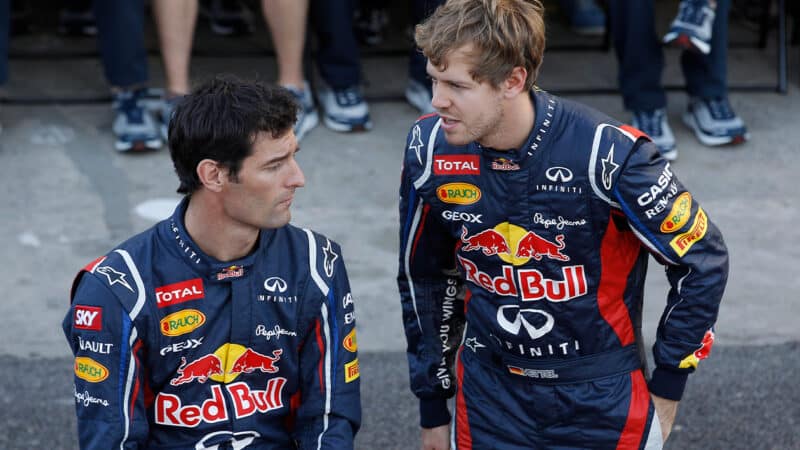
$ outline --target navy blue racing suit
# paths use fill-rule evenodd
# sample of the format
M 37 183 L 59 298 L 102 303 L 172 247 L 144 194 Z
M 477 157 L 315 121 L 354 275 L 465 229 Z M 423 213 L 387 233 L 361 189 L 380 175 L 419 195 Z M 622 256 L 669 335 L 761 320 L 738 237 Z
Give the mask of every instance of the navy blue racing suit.
M 457 449 L 661 448 L 662 437 L 649 393 L 673 400 L 681 399 L 687 377 L 707 355 L 713 341 L 713 328 L 727 278 L 728 256 L 720 231 L 645 135 L 586 107 L 536 89 L 531 95 L 536 114 L 531 133 L 521 148 L 501 152 L 475 143 L 459 147 L 446 143 L 438 115 L 422 116 L 408 134 L 401 186 L 399 284 L 408 349 L 411 389 L 420 400 L 421 427 L 432 428 L 451 421 L 446 400 L 456 394 L 454 427 Z M 644 282 L 649 254 L 665 265 L 670 288 L 653 349 L 655 368 L 648 382 L 640 333 Z
M 62 326 L 75 357 L 75 391 L 79 442 L 82 449 L 215 449 L 219 448 L 288 449 L 352 449 L 361 416 L 354 307 L 340 248 L 322 235 L 288 225 L 278 229 L 262 230 L 255 250 L 240 260 L 221 262 L 203 253 L 184 229 L 183 217 L 188 200 L 184 200 L 170 217 L 86 266 L 75 279 L 71 306 Z

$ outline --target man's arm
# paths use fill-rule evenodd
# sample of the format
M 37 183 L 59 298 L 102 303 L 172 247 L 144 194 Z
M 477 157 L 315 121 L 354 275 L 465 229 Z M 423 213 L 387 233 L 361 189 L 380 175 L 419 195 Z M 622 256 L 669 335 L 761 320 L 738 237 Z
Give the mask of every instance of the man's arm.
M 666 400 L 679 401 L 689 374 L 694 371 L 700 361 L 708 356 L 714 337 L 713 328 L 726 283 L 728 272 L 728 253 L 721 234 L 697 200 L 678 179 L 669 163 L 658 156 L 654 144 L 640 140 L 625 162 L 619 179 L 614 188 L 614 198 L 618 202 L 637 236 L 665 266 L 671 288 L 667 297 L 667 305 L 661 317 L 653 350 L 656 367 L 649 383 L 651 393 Z
M 78 423 L 78 436 L 81 449 L 136 448 L 145 444 L 148 433 L 147 417 L 144 404 L 144 381 L 140 364 L 143 355 L 142 340 L 137 336 L 138 331 L 119 301 L 110 290 L 107 283 L 90 273 L 82 272 L 69 310 L 63 322 L 63 329 L 74 356 L 74 393 Z
M 324 297 L 314 310 L 304 313 L 312 315 L 311 328 L 300 351 L 301 391 L 301 402 L 297 414 L 297 424 L 295 435 L 301 450 L 306 449 L 348 450 L 353 448 L 353 440 L 361 421 L 359 360 L 358 361 L 354 302 L 340 248 L 334 243 L 316 234 L 317 247 L 322 249 L 318 255 L 318 274 L 312 278 Z
M 430 207 L 419 196 L 414 185 L 414 174 L 423 172 L 420 161 L 414 149 L 407 152 L 403 170 L 400 194 L 400 242 L 398 284 L 401 297 L 403 320 L 406 337 L 411 389 L 420 400 L 420 423 L 423 428 L 434 428 L 449 423 L 450 417 L 446 402 L 454 393 L 456 380 L 453 371 L 453 361 L 460 342 L 463 325 L 463 301 L 460 296 L 461 282 L 457 272 L 454 258 L 456 241 L 448 233 L 439 220 L 430 213 Z M 408 148 L 412 148 L 421 137 L 418 130 L 409 134 Z

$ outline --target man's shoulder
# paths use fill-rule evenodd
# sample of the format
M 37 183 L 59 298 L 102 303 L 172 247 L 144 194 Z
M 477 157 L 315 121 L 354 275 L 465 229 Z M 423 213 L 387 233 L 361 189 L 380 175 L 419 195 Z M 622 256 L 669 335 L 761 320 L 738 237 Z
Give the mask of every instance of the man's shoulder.
M 100 285 L 105 285 L 112 294 L 125 303 L 129 301 L 136 302 L 139 297 L 145 294 L 144 279 L 149 278 L 141 272 L 148 269 L 154 262 L 148 258 L 155 243 L 156 233 L 156 227 L 152 227 L 124 241 L 105 254 L 91 261 L 79 270 L 73 282 L 72 295 L 74 296 L 78 286 L 83 278 L 88 275 L 96 279 Z

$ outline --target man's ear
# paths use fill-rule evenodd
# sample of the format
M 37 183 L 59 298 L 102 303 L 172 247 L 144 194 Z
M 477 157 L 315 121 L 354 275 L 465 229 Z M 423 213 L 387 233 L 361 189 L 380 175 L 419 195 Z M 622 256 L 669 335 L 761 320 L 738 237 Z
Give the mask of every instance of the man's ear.
M 526 91 L 525 87 L 528 75 L 527 70 L 520 66 L 518 66 L 513 68 L 511 73 L 504 82 L 504 96 L 509 98 L 514 97 Z
M 213 192 L 220 192 L 228 178 L 228 169 L 220 165 L 217 161 L 210 159 L 204 159 L 198 163 L 196 171 L 200 181 L 205 188 Z

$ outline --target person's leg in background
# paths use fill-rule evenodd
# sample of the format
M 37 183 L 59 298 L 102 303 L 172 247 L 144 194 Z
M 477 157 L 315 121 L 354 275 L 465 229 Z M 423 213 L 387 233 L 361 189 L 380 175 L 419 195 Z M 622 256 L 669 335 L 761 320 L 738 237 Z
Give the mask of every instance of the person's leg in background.
M 323 122 L 331 129 L 342 132 L 363 131 L 371 129 L 372 125 L 367 104 L 364 99 L 360 87 L 361 77 L 360 52 L 353 29 L 354 0 L 312 0 L 310 12 L 312 25 L 317 37 L 317 65 L 324 82 L 317 86 L 318 97 L 323 110 Z
M 190 66 L 194 32 L 197 20 L 198 8 L 198 0 L 152 0 L 152 7 L 157 27 L 165 76 L 164 97 L 164 105 L 160 112 L 160 126 L 163 140 L 167 141 L 169 120 L 178 101 L 190 92 L 191 85 L 190 78 Z
M 431 82 L 427 74 L 426 69 L 427 59 L 415 45 L 412 45 L 409 56 L 409 63 L 408 72 L 409 78 L 407 86 L 405 90 L 405 96 L 408 102 L 419 110 L 421 114 L 433 113 L 434 109 L 431 104 L 432 94 Z M 426 18 L 439 6 L 444 4 L 444 0 L 413 0 L 411 7 L 411 20 L 413 25 L 419 24 Z
M 144 8 L 142 0 L 94 0 L 94 11 L 98 32 L 98 43 L 106 77 L 112 88 L 116 115 L 112 129 L 116 137 L 115 148 L 120 151 L 158 149 L 162 144 L 161 135 L 154 119 L 147 110 L 141 100 L 145 93 L 145 87 L 148 80 L 147 54 L 144 45 Z
M 303 63 L 303 58 L 306 41 L 309 5 L 308 0 L 262 0 L 262 11 L 269 28 L 276 55 L 278 70 L 278 84 L 289 89 L 299 102 L 301 107 L 298 112 L 298 118 L 294 128 L 298 141 L 302 139 L 306 133 L 315 127 L 318 123 L 318 116 L 309 84 L 305 79 Z
M 728 15 L 730 8 L 730 0 L 717 0 L 716 10 L 711 39 L 710 53 L 706 55 L 686 50 L 681 56 L 681 64 L 686 79 L 687 91 L 690 97 L 688 109 L 683 118 L 686 125 L 693 130 L 698 139 L 705 145 L 714 145 L 737 144 L 745 142 L 749 137 L 745 124 L 733 110 L 728 99 L 727 71 L 728 23 Z
M 625 108 L 633 113 L 632 125 L 649 135 L 666 159 L 674 160 L 677 156 L 674 136 L 668 124 L 666 110 L 667 98 L 661 82 L 664 60 L 662 47 L 655 30 L 654 0 L 609 0 L 609 21 L 613 42 L 619 63 L 618 74 L 619 85 Z

